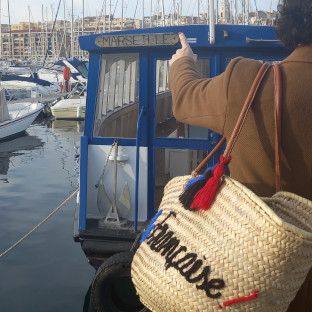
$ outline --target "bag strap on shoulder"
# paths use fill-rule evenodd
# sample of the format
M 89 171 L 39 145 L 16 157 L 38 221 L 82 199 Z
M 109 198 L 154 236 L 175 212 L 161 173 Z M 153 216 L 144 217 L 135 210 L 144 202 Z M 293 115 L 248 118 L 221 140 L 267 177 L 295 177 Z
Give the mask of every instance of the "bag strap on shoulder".
M 280 166 L 281 144 L 281 123 L 282 101 L 282 85 L 281 70 L 279 65 L 275 64 L 274 66 L 273 64 L 274 74 L 275 97 L 274 113 L 275 127 L 275 162 L 276 178 L 275 182 L 276 188 L 276 192 L 280 191 L 281 189 L 281 179 Z
M 281 73 L 280 66 L 277 64 L 273 65 L 274 73 L 275 98 L 274 103 L 275 134 L 275 151 L 276 191 L 279 191 L 281 189 L 280 174 L 280 165 L 281 143 L 281 118 L 282 96 L 282 88 Z M 229 139 L 225 150 L 223 156 L 225 158 L 229 157 L 237 140 L 245 121 L 250 108 L 254 100 L 255 96 L 264 77 L 270 67 L 269 63 L 264 63 L 257 74 L 246 99 L 241 112 L 235 126 L 233 131 Z M 196 177 L 212 158 L 220 149 L 226 140 L 224 136 L 216 146 L 208 155 L 197 167 L 192 173 L 192 177 Z
M 270 66 L 268 63 L 263 63 L 263 64 L 260 69 L 255 78 L 244 104 L 233 131 L 229 139 L 225 150 L 223 156 L 225 158 L 229 157 L 236 142 L 238 138 L 245 121 L 250 108 L 253 101 L 261 83 Z

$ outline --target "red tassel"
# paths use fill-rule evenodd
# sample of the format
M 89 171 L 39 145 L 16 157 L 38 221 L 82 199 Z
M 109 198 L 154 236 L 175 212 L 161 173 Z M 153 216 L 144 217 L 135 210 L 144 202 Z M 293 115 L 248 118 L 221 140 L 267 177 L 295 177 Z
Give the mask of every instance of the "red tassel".
M 224 160 L 223 155 L 221 155 L 219 164 L 216 165 L 213 170 L 213 175 L 201 189 L 195 194 L 193 202 L 190 208 L 191 209 L 199 208 L 200 209 L 204 210 L 208 210 L 210 207 L 214 199 L 215 195 L 217 191 L 222 177 L 224 172 L 224 165 L 228 163 L 230 161 L 231 157 L 230 156 Z

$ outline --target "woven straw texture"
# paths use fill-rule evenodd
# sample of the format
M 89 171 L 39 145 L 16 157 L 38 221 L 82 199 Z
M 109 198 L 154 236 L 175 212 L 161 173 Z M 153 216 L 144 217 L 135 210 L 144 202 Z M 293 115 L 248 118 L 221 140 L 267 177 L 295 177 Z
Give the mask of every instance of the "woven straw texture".
M 312 264 L 312 202 L 290 193 L 280 192 L 269 198 L 260 198 L 241 184 L 226 176 L 209 211 L 189 211 L 184 209 L 178 199 L 189 176 L 173 178 L 166 186 L 160 209 L 162 212 L 154 223 L 155 227 L 141 244 L 134 256 L 131 271 L 133 282 L 143 304 L 153 311 L 170 311 L 174 312 L 191 311 L 251 311 L 278 312 L 285 311 L 303 282 Z M 247 300 L 235 300 L 243 297 Z M 257 297 L 252 296 L 256 291 Z

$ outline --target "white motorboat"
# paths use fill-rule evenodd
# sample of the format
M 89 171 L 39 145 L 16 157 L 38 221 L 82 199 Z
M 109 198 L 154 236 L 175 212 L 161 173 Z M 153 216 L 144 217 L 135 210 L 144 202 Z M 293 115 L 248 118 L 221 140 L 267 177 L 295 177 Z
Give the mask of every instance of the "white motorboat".
M 42 103 L 32 103 L 28 102 L 24 103 L 7 104 L 5 97 L 4 88 L 0 92 L 0 140 L 5 140 L 9 138 L 14 137 L 24 132 L 32 123 L 40 113 L 44 106 Z
M 63 119 L 82 120 L 85 118 L 86 100 L 86 96 L 73 96 L 73 97 L 61 100 L 51 107 L 51 111 L 53 116 L 57 119 Z
M 31 77 L 26 77 L 15 75 L 1 75 L 0 79 L 1 81 L 1 87 L 6 88 L 6 95 L 8 100 L 12 100 L 32 97 L 47 96 L 51 96 L 61 94 L 61 89 L 59 83 L 52 83 L 48 81 L 42 79 Z

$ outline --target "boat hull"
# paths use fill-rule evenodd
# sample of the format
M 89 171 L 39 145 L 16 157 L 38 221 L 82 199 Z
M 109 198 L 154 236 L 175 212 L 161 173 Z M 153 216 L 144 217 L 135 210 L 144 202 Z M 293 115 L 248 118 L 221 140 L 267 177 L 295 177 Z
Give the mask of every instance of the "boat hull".
M 32 123 L 37 117 L 41 111 L 43 109 L 44 105 L 40 103 L 24 103 L 22 104 L 18 103 L 16 104 L 9 104 L 8 107 L 9 114 L 12 116 L 12 119 L 4 122 L 0 124 L 0 140 L 5 140 L 9 138 L 14 137 L 24 132 Z
M 53 109 L 52 107 L 51 111 L 53 115 L 56 119 L 71 119 L 69 120 L 78 119 L 84 119 L 85 117 L 85 107 L 73 107 L 71 108 L 67 108 Z M 79 111 L 80 108 L 80 113 Z
M 53 106 L 51 108 L 52 115 L 57 119 L 62 119 L 79 120 L 83 120 L 85 117 L 86 102 L 86 98 L 84 97 L 80 97 L 82 98 L 75 98 L 65 99 L 61 100 Z

